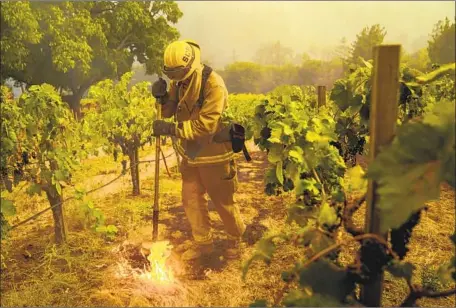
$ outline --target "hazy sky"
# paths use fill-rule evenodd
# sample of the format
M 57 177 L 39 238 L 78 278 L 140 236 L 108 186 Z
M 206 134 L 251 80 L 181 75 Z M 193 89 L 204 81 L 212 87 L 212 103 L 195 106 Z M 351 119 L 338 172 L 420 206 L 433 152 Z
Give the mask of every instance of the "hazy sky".
M 184 15 L 177 25 L 182 38 L 196 40 L 201 46 L 203 59 L 207 57 L 216 68 L 233 61 L 233 49 L 237 56 L 237 60 L 250 60 L 258 47 L 265 43 L 280 40 L 283 45 L 290 47 L 297 53 L 307 52 L 313 56 L 321 58 L 330 57 L 330 53 L 344 36 L 351 43 L 363 27 L 379 23 L 387 29 L 386 43 L 401 43 L 406 50 L 418 49 L 425 46 L 430 32 L 437 21 L 446 17 L 455 20 L 455 2 L 451 1 L 311 1 L 177 1 Z

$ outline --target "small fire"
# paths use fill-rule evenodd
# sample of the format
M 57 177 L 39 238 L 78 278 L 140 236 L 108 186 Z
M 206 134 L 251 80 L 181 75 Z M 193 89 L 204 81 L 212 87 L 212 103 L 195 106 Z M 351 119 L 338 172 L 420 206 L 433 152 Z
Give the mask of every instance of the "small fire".
M 171 249 L 174 247 L 168 243 L 170 242 L 168 241 L 153 242 L 150 249 L 150 253 L 147 258 L 149 262 L 149 269 L 145 268 L 143 272 L 139 274 L 139 278 L 142 279 L 151 280 L 160 284 L 168 284 L 173 283 L 174 277 L 171 269 L 167 267 L 166 262 L 168 258 L 171 254 Z

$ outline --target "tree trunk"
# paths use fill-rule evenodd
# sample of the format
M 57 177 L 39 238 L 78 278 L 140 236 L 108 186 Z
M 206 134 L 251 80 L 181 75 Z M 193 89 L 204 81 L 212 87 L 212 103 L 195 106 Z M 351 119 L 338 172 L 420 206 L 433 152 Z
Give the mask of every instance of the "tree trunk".
M 75 116 L 76 119 L 78 120 L 82 118 L 82 116 L 80 102 L 85 91 L 85 89 L 77 92 L 72 95 L 70 95 L 62 96 L 62 100 L 68 103 Z
M 136 185 L 138 189 L 138 196 L 140 193 L 140 183 L 139 166 L 139 149 L 137 146 L 135 149 L 135 159 L 136 163 L 135 167 L 136 177 Z
M 46 190 L 46 194 L 51 207 L 52 207 L 52 211 L 54 220 L 55 238 L 56 244 L 60 245 L 66 242 L 66 230 L 64 220 L 63 206 L 62 205 L 63 200 L 63 196 L 58 194 L 56 189 L 53 186 Z
M 133 188 L 132 192 L 133 196 L 136 196 L 140 194 L 139 177 L 139 168 L 137 164 L 138 158 L 138 149 L 132 149 L 134 150 L 130 150 L 129 156 L 130 162 L 130 168 L 132 184 Z

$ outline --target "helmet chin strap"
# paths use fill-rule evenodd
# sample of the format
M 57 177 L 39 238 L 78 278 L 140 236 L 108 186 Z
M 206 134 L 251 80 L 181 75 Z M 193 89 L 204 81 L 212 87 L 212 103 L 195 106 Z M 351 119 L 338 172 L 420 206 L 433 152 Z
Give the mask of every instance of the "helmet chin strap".
M 191 82 L 192 78 L 196 72 L 196 69 L 190 76 L 185 79 L 184 79 L 180 81 L 179 80 L 179 84 L 186 87 L 189 86 L 190 82 Z

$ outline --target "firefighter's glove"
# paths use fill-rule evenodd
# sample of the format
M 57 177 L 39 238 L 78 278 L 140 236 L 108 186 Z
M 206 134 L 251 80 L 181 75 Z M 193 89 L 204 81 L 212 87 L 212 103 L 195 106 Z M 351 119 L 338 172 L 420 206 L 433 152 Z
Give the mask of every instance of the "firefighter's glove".
M 158 79 L 160 80 L 155 81 L 152 86 L 152 94 L 157 100 L 160 104 L 163 104 L 166 100 L 161 99 L 164 98 L 167 94 L 167 83 L 164 79 L 160 78 Z
M 155 120 L 153 123 L 153 130 L 152 135 L 155 136 L 175 136 L 176 132 L 176 127 L 175 123 L 172 123 L 161 120 Z

